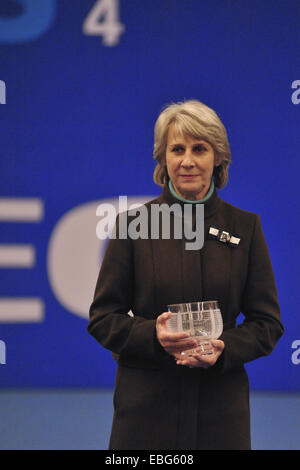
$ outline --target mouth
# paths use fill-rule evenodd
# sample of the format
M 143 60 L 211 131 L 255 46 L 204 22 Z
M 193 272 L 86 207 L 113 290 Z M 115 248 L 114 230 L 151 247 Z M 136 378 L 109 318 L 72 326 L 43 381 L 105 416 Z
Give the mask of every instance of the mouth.
M 197 177 L 198 176 L 200 175 L 193 175 L 195 174 L 191 175 L 187 175 L 183 174 L 179 176 L 185 179 L 193 179 Z

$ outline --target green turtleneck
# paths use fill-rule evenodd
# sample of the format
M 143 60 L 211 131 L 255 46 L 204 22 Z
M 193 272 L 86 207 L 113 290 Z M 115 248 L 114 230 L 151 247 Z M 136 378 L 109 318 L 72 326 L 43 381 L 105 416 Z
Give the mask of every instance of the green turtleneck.
M 169 180 L 169 188 L 173 196 L 179 200 L 186 203 L 203 203 L 207 201 L 210 198 L 214 191 L 214 180 L 212 177 L 210 187 L 205 197 L 200 200 L 189 200 L 185 199 L 176 193 L 172 184 L 171 180 Z

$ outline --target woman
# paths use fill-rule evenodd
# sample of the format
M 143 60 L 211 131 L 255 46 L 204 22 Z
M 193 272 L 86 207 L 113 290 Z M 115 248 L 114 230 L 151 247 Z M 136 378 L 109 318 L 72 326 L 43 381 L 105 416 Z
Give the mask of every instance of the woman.
M 194 228 L 197 204 L 204 204 L 204 244 L 201 249 L 187 250 L 184 236 L 180 239 L 173 235 L 165 240 L 163 236 L 134 239 L 118 236 L 118 217 L 116 237 L 110 240 L 101 268 L 90 313 L 89 332 L 105 347 L 111 350 L 118 363 L 114 396 L 114 416 L 109 449 L 250 449 L 249 384 L 243 364 L 270 353 L 283 332 L 272 267 L 259 216 L 230 205 L 221 199 L 215 189 L 225 187 L 231 157 L 225 128 L 214 111 L 198 101 L 193 100 L 167 106 L 158 117 L 155 127 L 154 157 L 157 163 L 154 173 L 154 181 L 163 187 L 162 195 L 145 205 L 149 215 L 149 234 L 151 230 L 151 208 L 155 205 L 171 207 L 175 202 L 183 208 L 188 204 L 192 209 Z M 218 299 L 223 316 L 224 330 L 220 338 L 212 341 L 213 355 L 203 356 L 188 333 L 169 333 L 166 326 L 168 304 Z M 245 321 L 236 328 L 235 322 L 241 311 Z M 237 243 L 230 243 L 232 235 Z M 132 214 L 127 223 L 135 219 Z

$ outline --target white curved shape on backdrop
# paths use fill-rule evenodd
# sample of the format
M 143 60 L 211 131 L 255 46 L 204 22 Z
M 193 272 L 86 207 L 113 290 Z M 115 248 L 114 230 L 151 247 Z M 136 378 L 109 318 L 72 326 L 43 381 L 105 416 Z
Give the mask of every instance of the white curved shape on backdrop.
M 48 245 L 47 260 L 47 268 L 50 285 L 57 300 L 71 313 L 88 320 L 89 312 L 89 307 L 93 298 L 96 282 L 108 239 L 102 240 L 96 237 L 96 226 L 100 219 L 96 215 L 96 210 L 100 204 L 111 204 L 115 209 L 116 215 L 119 211 L 119 198 L 94 201 L 82 204 L 72 209 L 62 216 L 53 229 Z M 142 204 L 154 198 L 150 196 L 127 197 L 128 208 L 134 204 Z

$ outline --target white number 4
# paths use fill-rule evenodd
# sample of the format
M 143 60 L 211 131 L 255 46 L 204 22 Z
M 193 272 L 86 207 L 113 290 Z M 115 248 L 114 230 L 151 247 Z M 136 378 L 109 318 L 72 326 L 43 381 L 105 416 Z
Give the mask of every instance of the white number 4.
M 88 35 L 102 35 L 103 39 L 103 44 L 107 46 L 115 46 L 119 41 L 119 36 L 125 29 L 124 25 L 119 22 L 119 4 L 118 0 L 98 0 L 95 4 L 84 21 L 83 26 L 83 32 Z

